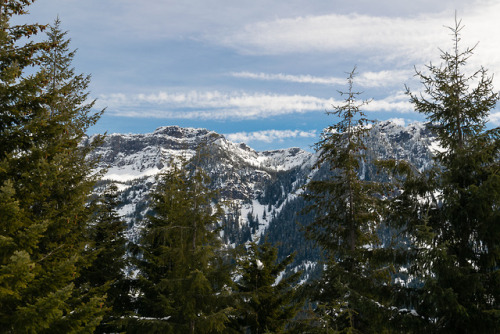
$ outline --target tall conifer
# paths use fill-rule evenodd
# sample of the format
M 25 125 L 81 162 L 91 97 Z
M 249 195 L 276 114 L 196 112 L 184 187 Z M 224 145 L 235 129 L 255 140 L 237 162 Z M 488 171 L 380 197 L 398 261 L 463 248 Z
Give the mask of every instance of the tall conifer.
M 127 241 L 125 237 L 125 233 L 127 226 L 116 211 L 118 204 L 118 187 L 113 183 L 106 186 L 103 194 L 92 204 L 95 208 L 91 223 L 87 232 L 88 243 L 84 254 L 89 257 L 89 263 L 82 271 L 76 282 L 82 290 L 98 289 L 106 293 L 107 298 L 103 306 L 109 309 L 100 325 L 94 333 L 115 332 L 120 318 L 130 307 L 130 291 L 129 280 L 124 271 L 130 268 L 127 253 Z
M 78 147 L 84 137 L 86 129 L 97 121 L 100 115 L 92 112 L 92 104 L 85 104 L 88 80 L 80 80 L 66 69 L 50 70 L 60 62 L 53 56 L 58 52 L 65 53 L 63 45 L 49 36 L 49 40 L 41 43 L 29 42 L 25 38 L 40 31 L 43 26 L 35 25 L 12 26 L 10 22 L 12 17 L 26 12 L 26 8 L 32 1 L 0 0 L 0 197 L 6 214 L 0 222 L 2 256 L 0 266 L 0 327 L 2 332 L 22 333 L 27 332 L 43 333 L 92 331 L 101 319 L 103 295 L 88 292 L 83 294 L 75 288 L 74 282 L 85 260 L 82 254 L 85 246 L 84 233 L 88 226 L 90 211 L 86 204 L 93 185 L 92 169 L 94 165 L 85 158 L 92 145 L 84 149 Z M 63 78 L 59 76 L 62 72 L 69 74 Z M 79 84 L 66 85 L 77 80 Z
M 500 128 L 486 129 L 488 114 L 500 97 L 492 88 L 492 79 L 483 68 L 468 74 L 466 65 L 475 48 L 461 49 L 460 38 L 463 25 L 455 19 L 455 26 L 451 27 L 453 46 L 451 51 L 441 51 L 442 64 L 438 66 L 430 64 L 426 73 L 417 70 L 417 74 L 424 86 L 424 94 L 417 95 L 408 90 L 409 96 L 417 111 L 425 114 L 436 134 L 443 149 L 435 156 L 436 168 L 429 173 L 408 177 L 404 183 L 402 194 L 394 199 L 394 207 L 400 212 L 392 215 L 393 221 L 397 222 L 411 241 L 409 253 L 411 258 L 409 269 L 417 284 L 406 289 L 405 303 L 399 306 L 413 309 L 415 316 L 408 322 L 432 332 L 449 333 L 496 333 L 500 327 L 500 163 Z
M 318 311 L 325 322 L 321 326 L 349 331 L 364 331 L 384 325 L 384 289 L 390 281 L 389 267 L 383 267 L 378 230 L 380 225 L 381 203 L 380 193 L 382 189 L 377 182 L 363 179 L 359 174 L 360 164 L 365 162 L 365 151 L 364 138 L 369 130 L 369 122 L 361 108 L 370 101 L 357 102 L 357 96 L 362 94 L 353 90 L 355 68 L 348 76 L 348 91 L 339 93 L 346 97 L 344 104 L 335 107 L 334 111 L 328 113 L 339 117 L 339 121 L 325 130 L 322 135 L 322 139 L 316 146 L 319 153 L 317 168 L 324 166 L 330 170 L 329 178 L 322 180 L 313 180 L 308 184 L 305 198 L 312 203 L 310 208 L 315 214 L 314 221 L 306 228 L 307 236 L 315 241 L 325 252 L 326 260 L 323 276 L 316 286 L 316 292 L 313 297 L 319 304 Z
M 225 331 L 230 309 L 227 304 L 230 282 L 230 273 L 225 266 L 221 251 L 221 244 L 218 233 L 217 224 L 221 211 L 217 205 L 213 206 L 214 195 L 206 186 L 207 178 L 201 169 L 187 166 L 180 168 L 174 164 L 172 169 L 161 176 L 152 198 L 152 206 L 153 214 L 149 217 L 140 240 L 137 266 L 139 270 L 138 283 L 137 315 L 129 321 L 128 332 L 169 333 L 216 333 Z

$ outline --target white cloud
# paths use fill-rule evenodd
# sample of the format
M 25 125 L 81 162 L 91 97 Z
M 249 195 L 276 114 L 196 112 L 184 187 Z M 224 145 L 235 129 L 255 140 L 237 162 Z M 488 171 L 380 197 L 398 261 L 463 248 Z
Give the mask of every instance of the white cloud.
M 381 111 L 386 112 L 409 113 L 415 112 L 413 106 L 410 102 L 408 96 L 403 92 L 397 92 L 397 93 L 386 97 L 382 99 L 372 100 L 370 103 L 363 107 L 363 110 L 368 111 L 379 112 Z
M 246 72 L 233 72 L 230 74 L 234 77 L 250 79 L 269 81 L 282 81 L 298 83 L 308 83 L 315 84 L 334 85 L 341 84 L 345 83 L 345 79 L 333 77 L 319 77 L 308 75 L 292 75 L 279 73 L 279 74 L 258 73 Z
M 228 134 L 224 135 L 231 141 L 236 142 L 243 142 L 248 143 L 257 141 L 269 143 L 277 141 L 281 142 L 285 139 L 296 138 L 313 138 L 317 136 L 316 130 L 307 131 L 299 130 L 261 130 L 263 131 L 247 132 L 240 132 Z
M 248 119 L 263 119 L 275 116 L 319 111 L 323 112 L 331 109 L 333 105 L 340 105 L 345 102 L 330 98 L 326 99 L 308 95 L 291 95 L 237 92 L 225 93 L 218 91 L 209 91 L 205 92 L 192 91 L 185 93 L 176 93 L 160 92 L 152 94 L 112 94 L 99 96 L 97 107 L 107 107 L 109 114 L 119 116 L 182 119 L 237 120 Z M 407 113 L 414 111 L 405 94 L 400 92 L 382 99 L 374 100 L 363 108 L 366 111 L 374 111 Z
M 249 23 L 237 29 L 226 31 L 222 34 L 212 34 L 204 37 L 209 40 L 237 50 L 243 53 L 261 55 L 280 55 L 294 53 L 334 55 L 354 58 L 360 57 L 373 63 L 389 65 L 393 67 L 404 65 L 405 66 L 439 60 L 439 48 L 446 49 L 452 46 L 451 37 L 445 26 L 453 26 L 454 15 L 453 6 L 433 14 L 420 12 L 411 17 L 395 16 L 379 16 L 371 14 L 353 14 L 327 13 L 323 15 L 302 14 L 305 15 Z M 500 45 L 495 31 L 500 31 L 500 21 L 497 16 L 500 11 L 500 2 L 493 0 L 478 0 L 463 5 L 457 15 L 466 27 L 462 32 L 462 47 L 475 45 L 477 41 L 481 41 L 477 54 L 472 60 L 494 71 L 500 71 Z
M 258 22 L 247 26 L 230 34 L 218 37 L 221 44 L 247 53 L 264 54 L 281 54 L 295 52 L 305 53 L 320 52 L 356 51 L 365 53 L 382 52 L 389 56 L 388 51 L 409 53 L 414 50 L 436 45 L 428 42 L 437 38 L 436 32 L 442 32 L 443 17 L 429 16 L 405 19 L 354 14 L 347 15 L 335 14 L 316 16 L 306 16 Z
M 267 81 L 280 81 L 300 83 L 330 85 L 345 85 L 346 82 L 346 78 L 333 77 L 320 77 L 308 75 L 275 74 L 246 72 L 244 72 L 233 72 L 230 74 L 234 77 Z M 380 87 L 392 85 L 401 85 L 401 83 L 406 81 L 413 75 L 413 71 L 393 70 L 385 70 L 387 71 L 372 72 L 370 71 L 359 74 L 355 77 L 355 84 L 364 87 Z
M 361 73 L 360 75 L 355 78 L 355 83 L 360 85 L 364 87 L 380 87 L 394 85 L 400 86 L 403 82 L 407 82 L 414 74 L 414 71 L 402 70 L 385 70 L 383 71 L 373 72 L 369 71 Z
M 490 122 L 495 126 L 500 126 L 500 111 L 496 111 L 498 112 L 494 112 L 490 113 L 489 118 Z
M 454 9 L 462 3 L 471 0 L 414 0 L 410 3 L 399 0 L 358 0 L 354 1 L 336 0 L 276 0 L 272 1 L 264 0 L 243 1 L 225 0 L 191 0 L 187 1 L 171 0 L 87 0 L 83 1 L 73 0 L 45 0 L 36 2 L 29 9 L 39 18 L 53 20 L 58 13 L 64 21 L 71 22 L 86 32 L 90 30 L 106 34 L 120 32 L 128 41 L 132 38 L 150 39 L 165 38 L 196 38 L 202 35 L 220 34 L 224 31 L 236 31 L 247 25 L 264 20 L 272 20 L 278 18 L 296 17 L 300 15 L 318 15 L 334 12 L 344 14 L 355 12 L 362 13 L 408 16 L 416 12 L 435 12 L 450 8 Z
M 295 113 L 302 113 L 325 109 L 333 101 L 305 95 L 288 95 L 255 93 L 251 94 L 241 92 L 225 93 L 217 91 L 200 92 L 196 91 L 191 91 L 187 93 L 173 93 L 161 92 L 153 94 L 143 94 L 129 95 L 119 94 L 101 95 L 98 100 L 100 106 L 108 106 L 109 112 L 119 116 L 168 118 L 185 119 L 252 119 L 265 118 L 279 115 Z

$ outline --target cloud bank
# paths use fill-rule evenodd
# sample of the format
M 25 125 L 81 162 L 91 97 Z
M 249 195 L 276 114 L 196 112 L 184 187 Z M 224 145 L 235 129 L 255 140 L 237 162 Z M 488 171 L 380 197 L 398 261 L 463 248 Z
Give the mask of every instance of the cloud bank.
M 218 91 L 209 91 L 203 92 L 191 91 L 186 93 L 173 93 L 163 92 L 148 94 L 137 94 L 133 95 L 119 94 L 100 95 L 97 107 L 107 106 L 108 113 L 116 116 L 176 119 L 234 120 L 257 119 L 264 119 L 276 116 L 314 112 L 324 112 L 333 108 L 331 107 L 345 103 L 331 98 L 327 99 L 308 95 L 293 95 L 235 92 L 226 93 Z M 374 100 L 362 108 L 367 111 L 382 112 L 408 113 L 414 111 L 408 100 L 407 96 L 400 92 L 383 99 Z
M 230 75 L 237 78 L 241 78 L 266 81 L 279 81 L 310 84 L 331 85 L 345 85 L 346 81 L 346 78 L 336 77 L 322 77 L 307 75 L 293 75 L 280 73 L 276 74 L 262 73 L 256 73 L 244 71 L 242 72 L 232 72 Z M 356 85 L 364 87 L 380 87 L 396 85 L 401 85 L 401 83 L 406 81 L 414 74 L 412 71 L 402 70 L 384 70 L 386 71 L 372 72 L 370 71 L 361 73 L 356 76 L 355 81 Z
M 394 17 L 365 14 L 344 14 L 334 13 L 322 15 L 307 15 L 252 22 L 232 30 L 221 33 L 212 33 L 203 37 L 207 40 L 245 54 L 258 55 L 315 54 L 333 55 L 344 54 L 352 56 L 357 55 L 376 63 L 395 66 L 404 66 L 439 60 L 439 47 L 445 49 L 453 47 L 448 30 L 444 26 L 454 26 L 454 11 L 452 9 L 432 14 L 422 13 L 411 17 L 393 16 Z M 472 46 L 481 41 L 476 57 L 473 61 L 495 71 L 500 71 L 500 48 L 496 34 L 487 32 L 500 31 L 500 21 L 497 16 L 500 11 L 500 1 L 480 0 L 463 5 L 461 11 L 457 12 L 458 19 L 463 19 L 464 27 L 461 46 Z
M 315 138 L 317 135 L 316 130 L 307 131 L 299 130 L 261 130 L 263 131 L 247 132 L 240 132 L 228 134 L 225 135 L 228 140 L 235 142 L 243 142 L 247 143 L 252 142 L 257 142 L 257 141 L 269 143 L 277 141 L 280 142 L 284 141 L 285 139 L 296 138 Z

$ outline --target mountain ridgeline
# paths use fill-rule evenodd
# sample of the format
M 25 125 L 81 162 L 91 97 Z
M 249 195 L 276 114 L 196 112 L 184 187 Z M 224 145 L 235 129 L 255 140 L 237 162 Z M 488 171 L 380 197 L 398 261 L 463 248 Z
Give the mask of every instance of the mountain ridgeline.
M 222 240 L 227 246 L 235 246 L 249 241 L 266 240 L 278 246 L 278 258 L 282 259 L 292 253 L 296 254 L 294 263 L 289 270 L 303 270 L 305 279 L 314 271 L 315 265 L 320 258 L 320 252 L 311 241 L 305 239 L 302 227 L 311 221 L 313 215 L 304 213 L 305 202 L 301 194 L 309 179 L 322 179 L 329 171 L 327 167 L 313 168 L 318 155 L 296 148 L 258 152 L 243 143 L 238 144 L 228 141 L 224 136 L 205 129 L 182 128 L 177 126 L 159 127 L 155 132 L 147 134 L 110 134 L 93 154 L 100 157 L 99 167 L 106 170 L 102 183 L 114 182 L 120 190 L 118 212 L 128 224 L 127 236 L 129 240 L 136 242 L 149 210 L 149 196 L 155 187 L 159 174 L 184 160 L 198 159 L 200 165 L 210 178 L 210 188 L 216 191 L 225 213 L 220 223 Z M 378 174 L 372 162 L 377 159 L 399 159 L 408 161 L 421 171 L 432 164 L 433 151 L 440 148 L 436 145 L 436 137 L 423 123 L 414 123 L 405 127 L 389 121 L 373 124 L 366 141 L 366 161 L 362 162 L 359 172 L 360 178 L 368 180 L 379 178 Z

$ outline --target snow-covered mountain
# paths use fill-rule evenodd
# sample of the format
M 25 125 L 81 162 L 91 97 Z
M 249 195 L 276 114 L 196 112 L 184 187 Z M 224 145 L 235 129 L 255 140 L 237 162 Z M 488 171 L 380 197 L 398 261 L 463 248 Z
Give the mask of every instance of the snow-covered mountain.
M 296 264 L 303 269 L 309 269 L 318 255 L 312 244 L 303 238 L 299 224 L 307 224 L 311 217 L 298 214 L 305 205 L 299 195 L 310 177 L 321 177 L 321 173 L 327 173 L 326 169 L 312 169 L 318 155 L 296 148 L 258 152 L 243 143 L 239 144 L 228 141 L 224 136 L 205 129 L 182 128 L 177 126 L 166 126 L 148 134 L 112 134 L 107 136 L 103 144 L 94 154 L 100 156 L 100 168 L 107 168 L 104 180 L 116 182 L 119 189 L 122 203 L 118 211 L 129 224 L 129 239 L 136 240 L 148 210 L 148 196 L 155 186 L 157 175 L 182 159 L 189 159 L 195 155 L 199 146 L 204 145 L 206 154 L 200 158 L 204 169 L 211 179 L 211 187 L 218 190 L 225 203 L 226 216 L 221 222 L 223 229 L 223 239 L 228 244 L 239 244 L 259 237 L 280 243 L 280 255 L 285 256 L 294 251 L 297 253 Z M 387 121 L 374 124 L 367 140 L 367 159 L 360 171 L 360 177 L 367 179 L 376 177 L 371 160 L 389 158 L 410 160 L 418 169 L 424 169 L 431 163 L 432 151 L 440 148 L 430 130 L 421 123 L 415 123 L 405 127 Z
M 182 159 L 191 159 L 200 145 L 204 145 L 209 153 L 202 158 L 204 168 L 211 179 L 211 186 L 219 191 L 222 199 L 231 203 L 226 209 L 228 216 L 225 223 L 233 227 L 225 229 L 225 241 L 229 243 L 238 243 L 249 239 L 249 235 L 242 239 L 240 230 L 250 230 L 248 216 L 255 211 L 255 219 L 269 207 L 258 202 L 266 193 L 266 188 L 276 179 L 277 175 L 292 171 L 299 175 L 301 170 L 309 171 L 314 158 L 313 154 L 297 148 L 281 150 L 258 152 L 243 144 L 232 143 L 220 134 L 204 129 L 182 128 L 177 126 L 159 127 L 155 132 L 148 134 L 111 134 L 105 139 L 104 144 L 93 153 L 100 156 L 100 167 L 108 170 L 102 179 L 115 182 L 122 193 L 123 204 L 118 212 L 130 223 L 130 239 L 136 239 L 137 231 L 148 209 L 147 204 L 148 196 L 155 184 L 157 175 Z M 306 182 L 304 177 L 302 182 L 297 182 L 289 192 L 295 192 Z M 259 221 L 265 225 L 270 220 L 261 216 Z M 263 231 L 262 227 L 253 229 Z

